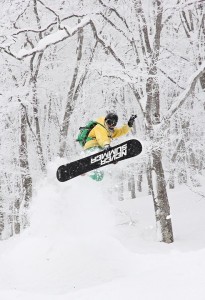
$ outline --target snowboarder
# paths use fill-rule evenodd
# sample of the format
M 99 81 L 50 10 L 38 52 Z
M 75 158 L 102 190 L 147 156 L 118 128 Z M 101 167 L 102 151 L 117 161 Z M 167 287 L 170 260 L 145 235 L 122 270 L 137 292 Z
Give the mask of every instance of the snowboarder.
M 134 121 L 137 116 L 138 115 L 132 115 L 129 120 L 128 123 L 119 128 L 116 128 L 116 127 L 118 120 L 118 116 L 115 112 L 111 112 L 106 115 L 106 117 L 101 117 L 95 121 L 98 123 L 94 127 L 89 133 L 86 142 L 84 146 L 84 150 L 89 153 L 96 151 L 109 150 L 112 139 L 118 138 L 119 137 L 125 135 L 130 132 L 131 128 L 133 127 Z M 94 170 L 90 175 L 91 178 L 97 181 L 101 181 L 102 180 L 104 176 L 104 172 L 101 170 Z

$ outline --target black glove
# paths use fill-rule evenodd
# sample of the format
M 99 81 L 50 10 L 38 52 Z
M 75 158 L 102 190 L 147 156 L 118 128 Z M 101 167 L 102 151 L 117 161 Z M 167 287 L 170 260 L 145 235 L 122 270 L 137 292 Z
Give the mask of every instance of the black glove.
M 108 144 L 104 146 L 104 150 L 107 151 L 109 151 L 111 148 L 110 144 Z
M 131 127 L 133 127 L 134 121 L 136 117 L 137 119 L 137 115 L 132 115 L 129 120 L 128 122 L 128 126 Z

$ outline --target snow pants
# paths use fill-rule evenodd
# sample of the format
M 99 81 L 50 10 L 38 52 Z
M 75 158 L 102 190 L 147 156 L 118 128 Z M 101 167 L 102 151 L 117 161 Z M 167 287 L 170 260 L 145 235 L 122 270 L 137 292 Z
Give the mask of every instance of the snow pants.
M 104 177 L 104 172 L 101 170 L 98 169 L 88 172 L 90 178 L 91 178 L 96 181 L 102 181 Z M 103 148 L 97 147 L 93 147 L 88 149 L 87 150 L 86 148 L 85 153 L 91 155 L 92 153 L 96 153 L 103 150 L 101 149 Z

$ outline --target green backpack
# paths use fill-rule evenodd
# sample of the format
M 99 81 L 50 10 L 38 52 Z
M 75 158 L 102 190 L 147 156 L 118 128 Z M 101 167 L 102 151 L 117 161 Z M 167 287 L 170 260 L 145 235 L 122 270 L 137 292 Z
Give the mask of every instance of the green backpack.
M 80 132 L 77 137 L 76 141 L 78 141 L 82 147 L 84 146 L 86 142 L 93 139 L 94 138 L 88 137 L 88 136 L 91 130 L 98 124 L 104 127 L 103 125 L 95 121 L 90 121 L 85 127 L 81 127 L 79 128 Z

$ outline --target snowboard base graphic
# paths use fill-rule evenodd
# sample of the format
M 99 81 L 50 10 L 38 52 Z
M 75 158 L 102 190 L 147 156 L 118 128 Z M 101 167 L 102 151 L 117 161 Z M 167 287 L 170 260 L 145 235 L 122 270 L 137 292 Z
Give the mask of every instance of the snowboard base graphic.
M 142 151 L 142 145 L 137 139 L 132 139 L 115 146 L 111 147 L 108 151 L 104 150 L 81 159 L 77 160 L 61 166 L 57 169 L 57 175 L 56 173 L 57 178 L 60 182 L 64 182 L 71 179 L 88 172 L 116 162 L 130 158 L 139 155 Z

